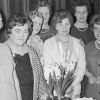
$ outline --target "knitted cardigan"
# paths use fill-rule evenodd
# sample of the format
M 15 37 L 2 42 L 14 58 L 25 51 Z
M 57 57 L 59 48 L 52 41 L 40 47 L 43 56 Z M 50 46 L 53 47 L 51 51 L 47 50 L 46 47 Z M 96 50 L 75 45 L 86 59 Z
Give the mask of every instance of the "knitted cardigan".
M 46 90 L 42 88 L 44 88 L 41 80 L 42 80 L 43 73 L 41 63 L 37 53 L 35 49 L 31 47 L 26 45 L 29 55 L 32 67 L 33 71 L 33 77 L 34 75 L 33 79 L 34 77 L 33 81 L 34 79 L 33 86 L 33 100 L 37 100 L 41 94 L 42 95 L 44 93 L 43 90 Z M 9 40 L 4 44 L 8 45 L 9 48 L 10 46 L 10 41 Z M 42 94 L 38 92 L 42 91 L 42 93 Z M 13 61 L 14 61 L 14 60 L 13 59 Z M 41 82 L 40 83 L 40 81 L 41 81 Z M 40 89 L 41 89 L 41 90 L 40 91 Z

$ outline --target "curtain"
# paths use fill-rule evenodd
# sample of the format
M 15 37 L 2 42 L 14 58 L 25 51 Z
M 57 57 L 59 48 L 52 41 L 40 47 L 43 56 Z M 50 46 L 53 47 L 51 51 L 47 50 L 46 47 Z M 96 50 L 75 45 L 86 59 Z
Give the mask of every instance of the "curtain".
M 23 14 L 27 12 L 27 11 L 34 10 L 34 7 L 38 1 L 39 0 L 0 0 L 0 9 L 3 10 L 4 13 L 7 19 L 10 15 L 14 14 L 19 13 Z M 71 0 L 48 0 L 48 2 L 52 5 L 54 12 L 55 10 L 64 9 L 71 10 Z M 100 0 L 91 0 L 93 1 L 94 9 L 95 14 L 96 13 L 100 13 Z

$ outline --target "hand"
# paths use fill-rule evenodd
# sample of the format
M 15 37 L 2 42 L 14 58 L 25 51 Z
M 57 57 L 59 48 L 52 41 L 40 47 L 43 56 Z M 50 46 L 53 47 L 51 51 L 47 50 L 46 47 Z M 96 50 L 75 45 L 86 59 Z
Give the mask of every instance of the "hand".
M 81 38 L 80 41 L 80 45 L 84 47 L 85 47 L 85 44 L 83 40 Z
M 48 96 L 48 94 L 45 94 L 41 96 L 40 99 L 41 100 L 47 100 Z
M 89 83 L 91 84 L 95 84 L 96 82 L 96 77 L 91 74 L 89 77 Z
M 67 90 L 65 94 L 72 96 L 72 95 L 74 91 L 74 87 L 71 85 Z
M 100 76 L 98 76 L 96 80 L 96 84 L 100 85 Z

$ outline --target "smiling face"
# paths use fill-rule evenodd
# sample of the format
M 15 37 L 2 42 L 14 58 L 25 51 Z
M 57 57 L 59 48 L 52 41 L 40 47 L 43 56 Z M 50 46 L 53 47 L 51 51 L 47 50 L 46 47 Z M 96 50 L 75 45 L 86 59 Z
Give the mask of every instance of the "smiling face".
M 94 24 L 94 34 L 98 42 L 100 43 L 100 23 L 98 24 Z
M 42 25 L 43 19 L 37 16 L 33 19 L 32 18 L 33 24 L 33 30 L 32 34 L 34 35 L 38 34 L 38 33 L 40 30 Z
M 71 26 L 71 24 L 69 20 L 69 18 L 64 18 L 61 23 L 57 23 L 56 26 L 56 30 L 58 31 L 58 35 L 60 35 L 64 36 L 69 35 L 70 30 Z
M 88 11 L 87 12 L 87 7 L 83 5 L 84 6 L 76 6 L 75 17 L 76 15 L 76 21 L 80 23 L 83 23 L 87 21 Z
M 38 12 L 41 13 L 44 19 L 43 23 L 48 23 L 50 16 L 50 11 L 48 7 L 46 6 L 42 6 L 44 7 L 39 7 Z
M 17 25 L 12 28 L 11 33 L 10 35 L 9 33 L 10 37 L 10 38 L 13 44 L 17 46 L 23 46 L 25 43 L 27 39 L 29 34 L 28 29 L 28 24 L 24 24 L 23 26 L 21 25 Z

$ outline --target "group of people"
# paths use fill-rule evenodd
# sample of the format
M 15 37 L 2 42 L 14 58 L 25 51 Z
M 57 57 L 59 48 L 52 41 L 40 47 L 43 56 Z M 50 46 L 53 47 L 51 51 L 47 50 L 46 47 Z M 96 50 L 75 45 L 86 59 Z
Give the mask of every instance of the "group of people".
M 97 100 L 100 100 L 100 14 L 94 15 L 91 19 L 90 24 L 88 24 L 87 19 L 90 12 L 90 5 L 88 0 L 78 0 L 72 5 L 73 9 L 73 14 L 75 17 L 75 22 L 73 21 L 73 17 L 70 11 L 63 10 L 54 12 L 50 25 L 49 21 L 51 13 L 51 7 L 48 2 L 44 0 L 39 2 L 34 11 L 27 12 L 25 15 L 20 15 L 16 14 L 9 17 L 6 23 L 7 33 L 9 35 L 9 39 L 4 42 L 5 43 L 0 43 L 0 100 L 45 100 L 48 96 L 44 82 L 49 83 L 49 78 L 50 72 L 53 78 L 53 68 L 57 67 L 56 64 L 61 65 L 67 70 L 75 70 L 74 74 L 75 78 L 74 80 L 65 93 L 65 96 L 71 98 L 72 100 L 76 98 L 83 97 L 92 97 Z M 2 16 L 0 13 L 0 28 L 3 28 Z M 54 95 L 57 95 L 54 90 Z M 88 80 L 86 83 L 86 76 Z M 72 68 L 66 68 L 70 66 Z M 77 62 L 77 67 L 76 65 Z

